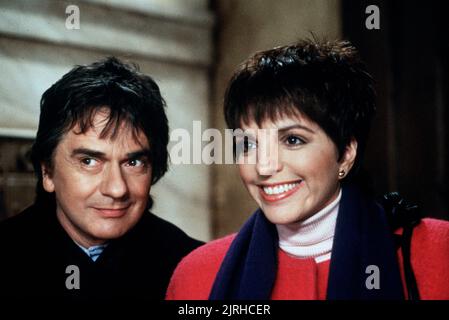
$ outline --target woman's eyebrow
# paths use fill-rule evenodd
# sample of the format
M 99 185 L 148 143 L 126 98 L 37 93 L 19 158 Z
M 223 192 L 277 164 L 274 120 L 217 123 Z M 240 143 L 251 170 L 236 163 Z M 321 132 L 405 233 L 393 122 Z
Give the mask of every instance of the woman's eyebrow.
M 291 125 L 284 127 L 282 127 L 278 128 L 279 133 L 283 133 L 292 129 L 301 129 L 309 132 L 313 134 L 315 133 L 315 131 L 306 126 L 304 126 L 300 124 L 293 124 L 295 125 Z
M 256 133 L 257 136 L 257 129 L 248 129 L 242 130 L 244 129 L 238 129 L 243 131 L 238 131 L 233 134 L 235 138 L 248 138 L 255 139 L 255 135 L 252 133 Z

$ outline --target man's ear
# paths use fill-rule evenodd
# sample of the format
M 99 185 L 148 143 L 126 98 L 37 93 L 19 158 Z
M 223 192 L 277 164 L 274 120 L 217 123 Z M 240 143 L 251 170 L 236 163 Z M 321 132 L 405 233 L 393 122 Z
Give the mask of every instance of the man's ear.
M 51 171 L 48 165 L 49 164 L 41 163 L 41 167 L 43 186 L 44 190 L 50 193 L 54 192 L 55 189 L 53 181 L 51 174 Z
M 346 147 L 343 155 L 340 161 L 340 166 L 339 171 L 345 173 L 343 177 L 347 175 L 353 166 L 357 155 L 357 150 L 358 144 L 355 138 L 353 136 L 350 141 L 348 145 Z

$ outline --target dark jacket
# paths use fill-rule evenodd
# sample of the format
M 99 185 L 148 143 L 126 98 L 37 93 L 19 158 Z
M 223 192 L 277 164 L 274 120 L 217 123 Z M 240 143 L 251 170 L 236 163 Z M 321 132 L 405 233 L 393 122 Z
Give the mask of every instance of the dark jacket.
M 65 299 L 96 299 L 121 297 L 151 299 L 163 299 L 172 273 L 180 259 L 202 243 L 189 237 L 177 227 L 149 212 L 145 213 L 139 222 L 125 235 L 119 239 L 112 240 L 95 263 L 75 244 L 58 222 L 55 211 L 33 205 L 18 215 L 0 223 L 0 296 L 6 297 L 47 296 L 54 296 Z M 80 289 L 68 289 L 66 285 L 67 278 L 74 274 L 74 270 L 67 267 L 72 265 L 76 266 L 79 270 Z

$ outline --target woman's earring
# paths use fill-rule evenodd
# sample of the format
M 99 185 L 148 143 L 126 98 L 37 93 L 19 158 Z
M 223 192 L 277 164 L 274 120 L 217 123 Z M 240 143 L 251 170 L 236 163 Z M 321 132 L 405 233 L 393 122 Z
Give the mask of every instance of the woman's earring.
M 343 170 L 340 170 L 338 174 L 339 178 L 343 178 L 344 177 L 346 173 L 345 170 L 341 169 Z

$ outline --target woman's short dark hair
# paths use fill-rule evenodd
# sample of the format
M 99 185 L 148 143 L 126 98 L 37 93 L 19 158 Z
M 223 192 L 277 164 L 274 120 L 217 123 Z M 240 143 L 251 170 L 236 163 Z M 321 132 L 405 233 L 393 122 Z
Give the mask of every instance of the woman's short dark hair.
M 351 138 L 355 138 L 358 144 L 358 152 L 354 168 L 357 168 L 366 143 L 371 120 L 375 112 L 375 100 L 376 96 L 373 80 L 360 58 L 356 49 L 347 41 L 322 41 L 306 39 L 292 45 L 280 47 L 257 53 L 246 60 L 234 74 L 226 91 L 224 105 L 225 119 L 229 128 L 236 129 L 254 119 L 259 126 L 266 119 L 275 120 L 280 116 L 302 114 L 318 124 L 334 142 L 341 157 Z
M 105 108 L 109 109 L 108 121 L 99 137 L 115 137 L 121 125 L 126 124 L 132 131 L 136 139 L 139 131 L 143 132 L 147 138 L 150 145 L 150 159 L 152 167 L 152 184 L 156 183 L 165 173 L 168 168 L 168 156 L 167 145 L 169 140 L 168 121 L 165 112 L 165 103 L 162 97 L 158 86 L 151 77 L 141 73 L 136 65 L 131 66 L 122 62 L 113 56 L 89 65 L 76 66 L 48 89 L 43 95 L 40 104 L 40 119 L 36 138 L 31 151 L 31 157 L 38 180 L 37 189 L 37 199 L 49 195 L 43 190 L 41 164 L 45 163 L 51 169 L 54 151 L 64 135 L 75 126 L 79 126 L 80 133 L 86 133 L 93 125 L 93 120 L 97 112 Z

